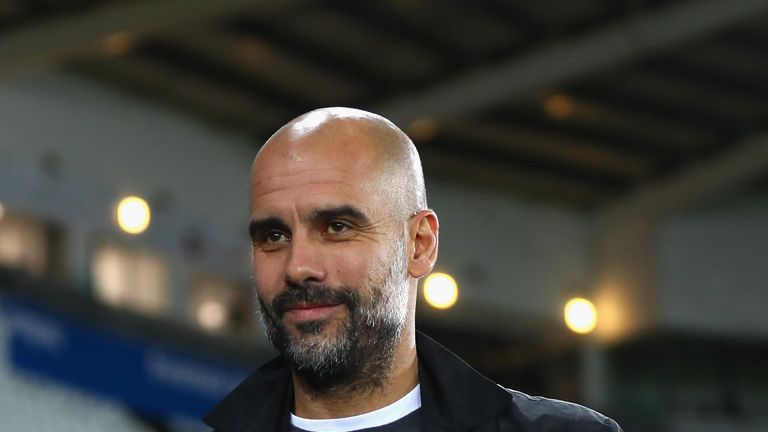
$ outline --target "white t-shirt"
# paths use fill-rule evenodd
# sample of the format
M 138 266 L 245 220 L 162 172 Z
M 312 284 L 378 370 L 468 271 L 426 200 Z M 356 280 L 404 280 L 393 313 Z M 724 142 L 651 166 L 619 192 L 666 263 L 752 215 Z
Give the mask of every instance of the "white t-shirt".
M 389 405 L 368 413 L 355 416 L 335 419 L 306 419 L 291 413 L 291 424 L 296 427 L 311 432 L 346 432 L 381 426 L 397 421 L 421 407 L 420 387 L 417 383 L 416 387 L 400 399 Z

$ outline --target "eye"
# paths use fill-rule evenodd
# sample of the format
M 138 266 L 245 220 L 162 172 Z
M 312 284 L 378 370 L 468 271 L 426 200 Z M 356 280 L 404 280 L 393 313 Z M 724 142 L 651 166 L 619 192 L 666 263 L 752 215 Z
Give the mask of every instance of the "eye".
M 284 232 L 280 231 L 273 230 L 265 233 L 264 234 L 261 239 L 261 243 L 268 246 L 283 243 L 289 240 L 288 236 Z
M 349 225 L 343 222 L 339 221 L 334 221 L 329 223 L 326 229 L 327 234 L 339 234 L 347 231 L 350 227 Z

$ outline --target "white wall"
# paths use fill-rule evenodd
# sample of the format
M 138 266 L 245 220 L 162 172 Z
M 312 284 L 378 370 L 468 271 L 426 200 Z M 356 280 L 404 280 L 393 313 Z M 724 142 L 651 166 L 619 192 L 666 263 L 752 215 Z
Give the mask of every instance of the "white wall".
M 589 282 L 590 247 L 592 224 L 586 215 L 543 204 L 533 204 L 468 187 L 461 187 L 427 180 L 429 204 L 437 212 L 441 225 L 440 252 L 437 267 L 455 275 L 460 286 L 460 304 L 455 308 L 459 314 L 465 306 L 470 319 L 476 321 L 487 320 L 490 325 L 507 325 L 524 326 L 509 331 L 529 332 L 543 329 L 536 327 L 543 322 L 559 323 L 564 303 L 568 296 Z M 518 317 L 510 322 L 509 317 Z
M 711 208 L 694 210 L 671 218 L 662 228 L 659 252 L 659 283 L 662 299 L 661 308 L 663 325 L 679 328 L 703 330 L 727 334 L 768 336 L 768 197 L 755 196 L 731 201 Z
M 186 218 L 213 221 L 224 231 L 243 229 L 248 214 L 242 198 L 246 189 L 248 172 L 256 147 L 239 137 L 213 130 L 195 121 L 111 88 L 63 74 L 51 74 L 0 84 L 0 148 L 3 152 L 3 159 L 10 158 L 37 161 L 42 155 L 54 153 L 60 157 L 63 177 L 108 187 L 113 192 L 136 192 L 148 196 L 164 191 L 171 192 L 174 205 Z
M 87 248 L 95 237 L 113 238 L 124 243 L 149 247 L 163 253 L 177 270 L 187 265 L 199 270 L 231 274 L 244 279 L 248 276 L 247 208 L 244 200 L 250 163 L 257 147 L 240 138 L 211 128 L 120 91 L 65 74 L 46 74 L 0 84 L 0 201 L 9 207 L 38 218 L 61 223 L 67 230 L 69 277 L 81 285 L 89 278 Z M 155 209 L 151 229 L 138 239 L 121 234 L 114 224 L 113 211 L 119 198 L 128 194 L 137 194 L 155 203 L 161 196 L 168 205 Z M 181 243 L 192 232 L 201 233 L 208 254 L 201 261 L 185 262 Z M 184 299 L 185 271 L 176 271 L 174 297 Z M 56 158 L 58 169 L 46 172 L 43 161 Z
M 228 273 L 243 268 L 241 276 L 245 277 L 248 271 L 239 264 L 247 262 L 247 242 L 243 236 L 247 223 L 247 209 L 242 198 L 246 190 L 247 175 L 255 148 L 246 141 L 210 128 L 116 90 L 63 74 L 49 74 L 18 81 L 0 83 L 0 199 L 11 207 L 38 217 L 63 223 L 68 228 L 70 275 L 80 283 L 87 278 L 87 257 L 83 256 L 90 234 L 120 236 L 112 220 L 113 207 L 121 196 L 134 193 L 156 202 L 158 196 L 166 197 L 167 207 L 155 210 L 153 227 L 138 241 L 163 251 L 169 260 L 178 266 L 181 238 L 193 231 L 205 233 L 208 243 L 209 261 Z M 49 174 L 43 167 L 45 158 L 56 158 L 59 169 Z M 123 242 L 137 241 L 121 236 Z

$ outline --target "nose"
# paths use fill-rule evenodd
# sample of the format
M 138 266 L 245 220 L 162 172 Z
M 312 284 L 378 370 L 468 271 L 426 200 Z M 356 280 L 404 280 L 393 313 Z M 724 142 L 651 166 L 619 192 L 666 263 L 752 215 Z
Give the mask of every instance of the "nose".
M 325 279 L 326 271 L 322 263 L 322 257 L 319 245 L 310 238 L 299 235 L 294 235 L 290 245 L 290 249 L 286 264 L 285 273 L 286 279 L 294 282 L 301 283 L 310 281 L 315 282 L 321 282 Z

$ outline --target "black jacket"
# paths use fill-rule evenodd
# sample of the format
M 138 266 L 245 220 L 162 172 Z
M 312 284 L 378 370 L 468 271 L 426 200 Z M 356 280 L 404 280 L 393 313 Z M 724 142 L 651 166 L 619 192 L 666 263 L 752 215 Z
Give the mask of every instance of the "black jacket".
M 576 404 L 528 395 L 499 386 L 477 372 L 455 355 L 425 335 L 416 333 L 422 406 L 420 411 L 424 431 L 477 432 L 621 432 L 621 428 L 612 420 L 592 410 Z M 204 421 L 218 432 L 284 432 L 288 430 L 293 395 L 290 372 L 282 360 L 278 358 L 260 367 L 205 416 Z

